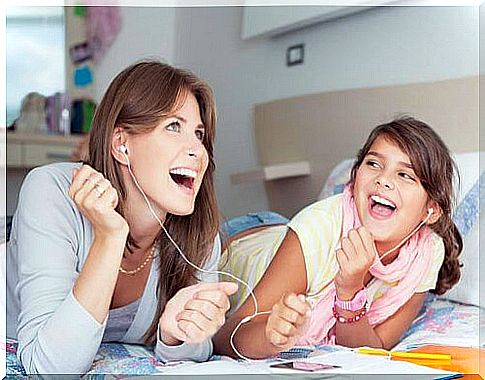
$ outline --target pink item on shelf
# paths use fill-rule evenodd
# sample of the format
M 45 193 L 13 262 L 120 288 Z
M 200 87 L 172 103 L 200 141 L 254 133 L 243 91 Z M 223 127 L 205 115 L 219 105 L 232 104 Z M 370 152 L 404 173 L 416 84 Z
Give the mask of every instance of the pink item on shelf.
M 397 285 L 391 288 L 381 297 L 371 304 L 367 314 L 367 318 L 372 326 L 379 324 L 395 313 L 399 308 L 411 298 L 423 278 L 431 266 L 434 245 L 431 230 L 425 225 L 405 243 L 400 249 L 398 257 L 391 263 L 384 266 L 377 257 L 369 271 L 375 277 L 390 283 L 399 281 Z M 333 280 L 327 287 L 319 300 L 313 308 L 309 327 L 305 335 L 301 337 L 297 344 L 302 345 L 335 344 L 335 320 L 332 310 L 336 292 Z M 350 187 L 348 184 L 343 191 L 343 236 L 347 236 L 348 232 L 361 226 L 358 214 Z
M 115 39 L 121 28 L 121 16 L 120 7 L 114 6 L 89 6 L 88 9 L 86 23 L 86 28 L 87 38 L 95 62 L 99 62 L 103 57 Z M 95 2 L 87 2 L 87 5 Z

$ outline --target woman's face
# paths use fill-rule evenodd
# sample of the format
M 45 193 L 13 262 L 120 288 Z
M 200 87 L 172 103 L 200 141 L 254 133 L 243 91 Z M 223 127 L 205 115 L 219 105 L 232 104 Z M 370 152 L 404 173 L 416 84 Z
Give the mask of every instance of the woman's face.
M 202 123 L 198 104 L 193 94 L 189 92 L 182 107 L 161 121 L 158 126 L 148 133 L 127 136 L 127 147 L 133 172 L 143 190 L 154 208 L 165 217 L 166 213 L 177 215 L 187 215 L 193 212 L 196 198 L 208 165 L 208 153 L 202 142 L 205 133 L 205 129 Z
M 394 143 L 380 135 L 374 142 L 364 159 L 356 174 L 353 192 L 356 205 L 361 222 L 371 233 L 375 239 L 377 249 L 381 253 L 393 248 L 427 216 L 427 205 L 428 197 L 419 179 L 414 171 L 409 157 Z

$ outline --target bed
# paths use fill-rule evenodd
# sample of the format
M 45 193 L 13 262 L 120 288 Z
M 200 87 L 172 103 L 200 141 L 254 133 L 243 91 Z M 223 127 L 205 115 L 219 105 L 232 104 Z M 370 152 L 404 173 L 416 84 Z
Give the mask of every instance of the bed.
M 480 316 L 479 307 L 467 305 L 442 298 L 429 299 L 422 312 L 405 335 L 403 340 L 395 349 L 406 350 L 430 343 L 441 344 L 450 344 L 462 346 L 478 346 L 478 327 L 485 323 L 484 318 Z M 146 375 L 163 374 L 177 367 L 190 366 L 194 363 L 172 363 L 165 365 L 156 360 L 153 351 L 143 346 L 114 343 L 103 343 L 100 348 L 95 358 L 93 365 L 86 375 L 97 375 L 96 379 L 103 379 L 104 375 L 113 374 L 138 375 L 142 374 Z M 27 378 L 26 373 L 16 357 L 17 342 L 7 339 L 6 347 L 7 355 L 7 375 L 17 378 Z M 313 350 L 338 350 L 340 347 L 331 347 L 319 346 L 295 348 L 280 354 L 280 358 L 290 359 L 308 357 Z M 210 360 L 215 361 L 224 360 L 228 362 L 234 361 L 226 357 L 214 356 Z
M 484 342 L 480 340 L 480 330 L 485 327 L 485 315 L 481 312 L 478 286 L 479 228 L 485 218 L 480 211 L 479 195 L 485 188 L 485 174 L 479 172 L 478 164 L 481 153 L 475 152 L 454 155 L 461 174 L 461 184 L 454 219 L 464 238 L 464 249 L 462 260 L 464 264 L 462 281 L 448 294 L 443 297 L 436 297 L 430 294 L 418 316 L 394 350 L 407 350 L 428 344 L 451 345 L 471 347 L 484 347 Z M 108 374 L 144 375 L 168 373 L 174 369 L 194 366 L 194 363 L 170 363 L 165 365 L 157 360 L 152 350 L 143 346 L 113 343 L 105 343 L 101 346 L 87 375 L 94 375 L 98 378 L 103 378 Z M 324 198 L 342 191 L 344 185 L 348 178 L 352 160 L 346 159 L 335 166 L 320 192 L 319 198 Z M 17 343 L 13 340 L 7 339 L 6 345 L 7 375 L 17 378 L 28 377 L 16 356 Z M 310 347 L 298 347 L 280 354 L 279 358 L 305 358 L 317 349 L 321 351 L 340 350 L 338 346 L 314 346 Z M 224 360 L 230 373 L 230 364 L 235 360 L 225 357 L 213 356 L 209 363 L 197 364 L 197 370 L 205 368 L 207 372 L 211 372 L 211 362 Z

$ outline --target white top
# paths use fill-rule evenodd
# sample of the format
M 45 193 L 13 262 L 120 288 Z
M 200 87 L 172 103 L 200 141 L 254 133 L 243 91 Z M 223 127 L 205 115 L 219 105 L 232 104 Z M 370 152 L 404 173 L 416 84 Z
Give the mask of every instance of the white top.
M 7 336 L 18 339 L 18 356 L 28 373 L 85 373 L 90 367 L 102 340 L 108 318 L 100 325 L 73 296 L 72 287 L 86 260 L 93 238 L 92 225 L 80 212 L 68 194 L 73 168 L 78 167 L 79 163 L 57 163 L 34 169 L 27 176 L 21 188 L 17 210 L 14 216 L 10 241 L 7 246 Z M 147 283 L 132 323 L 120 341 L 126 343 L 143 343 L 142 337 L 150 325 L 156 313 L 159 255 L 153 260 Z M 213 352 L 210 338 L 199 344 L 183 344 L 176 346 L 166 346 L 157 338 L 155 352 L 158 358 L 163 361 L 188 359 L 198 361 L 207 360 Z M 205 266 L 206 270 L 216 270 L 220 257 L 220 239 L 217 235 L 211 256 Z M 217 274 L 199 273 L 198 278 L 202 281 L 211 282 L 218 281 Z

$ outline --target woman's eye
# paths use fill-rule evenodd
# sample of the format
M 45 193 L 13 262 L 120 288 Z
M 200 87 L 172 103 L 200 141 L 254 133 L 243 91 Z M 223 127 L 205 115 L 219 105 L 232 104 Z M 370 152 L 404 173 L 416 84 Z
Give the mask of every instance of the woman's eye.
M 204 139 L 205 135 L 205 130 L 201 129 L 199 129 L 195 131 L 196 137 L 200 140 L 202 141 Z
M 180 132 L 180 123 L 177 121 L 175 121 L 166 126 L 166 130 L 177 132 Z

